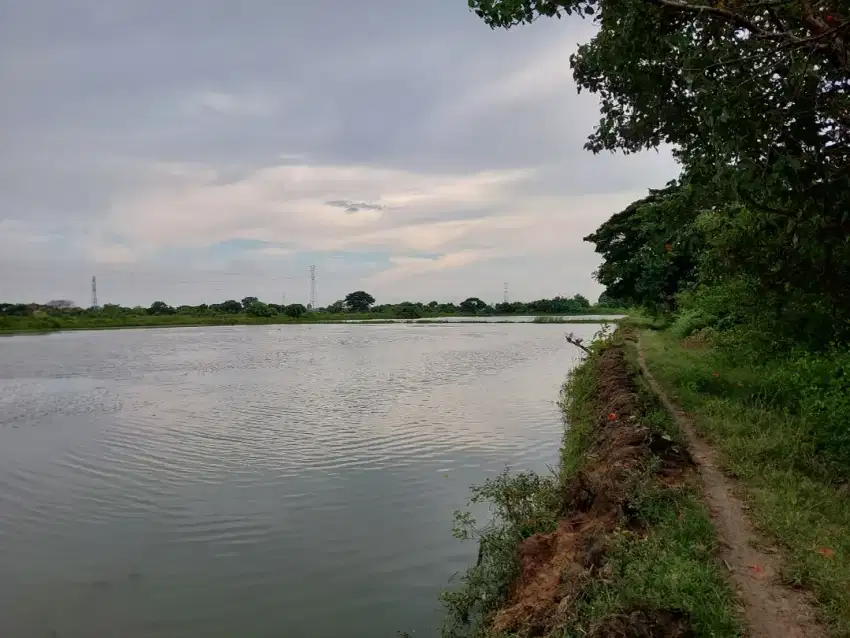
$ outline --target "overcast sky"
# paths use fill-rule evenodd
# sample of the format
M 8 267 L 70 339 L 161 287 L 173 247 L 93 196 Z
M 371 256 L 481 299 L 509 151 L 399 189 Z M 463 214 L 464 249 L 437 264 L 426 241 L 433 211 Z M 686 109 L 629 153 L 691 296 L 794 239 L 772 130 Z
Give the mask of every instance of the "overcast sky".
M 41 301 L 64 297 L 88 306 L 91 275 L 97 275 L 100 303 L 145 304 L 161 299 L 173 304 L 209 302 L 252 295 L 271 301 L 307 302 L 310 264 L 317 264 L 318 303 L 325 305 L 361 287 L 383 302 L 477 297 L 500 301 L 505 281 L 514 300 L 582 293 L 595 298 L 601 290 L 590 275 L 599 260 L 581 238 L 626 204 L 676 176 L 676 168 L 668 153 L 594 156 L 581 147 L 599 116 L 596 97 L 575 92 L 568 56 L 593 34 L 593 24 L 574 19 L 545 21 L 509 31 L 492 31 L 468 10 L 465 0 L 179 0 L 0 0 L 0 300 Z

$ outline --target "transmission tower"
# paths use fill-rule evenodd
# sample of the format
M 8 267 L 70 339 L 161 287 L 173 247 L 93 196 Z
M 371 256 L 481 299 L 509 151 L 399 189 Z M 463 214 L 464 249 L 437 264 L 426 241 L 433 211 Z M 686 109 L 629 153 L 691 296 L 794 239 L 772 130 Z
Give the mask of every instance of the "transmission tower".
M 98 302 L 97 293 L 96 276 L 92 276 L 91 285 L 91 304 L 92 308 L 96 309 L 99 307 Z
M 508 288 L 508 282 L 504 283 L 504 303 L 508 303 L 509 301 Z
M 313 311 L 316 307 L 316 266 L 311 264 L 310 269 L 310 296 L 309 309 Z

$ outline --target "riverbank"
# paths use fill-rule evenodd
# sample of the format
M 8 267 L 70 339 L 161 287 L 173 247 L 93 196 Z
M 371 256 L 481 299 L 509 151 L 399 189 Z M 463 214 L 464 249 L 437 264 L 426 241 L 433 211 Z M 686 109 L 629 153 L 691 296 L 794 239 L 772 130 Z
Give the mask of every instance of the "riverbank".
M 624 326 L 611 336 L 592 345 L 585 361 L 572 373 L 563 390 L 562 402 L 567 422 L 560 465 L 550 476 L 505 474 L 473 490 L 473 502 L 490 502 L 496 517 L 482 528 L 463 513 L 458 516 L 456 536 L 480 541 L 479 562 L 463 577 L 460 587 L 443 594 L 447 615 L 443 637 L 515 635 L 528 636 L 737 636 L 743 631 L 755 636 L 849 636 L 850 630 L 850 494 L 848 485 L 810 444 L 811 413 L 770 408 L 765 396 L 765 370 L 730 365 L 707 344 L 692 339 L 681 341 L 670 333 Z
M 608 315 L 596 313 L 592 315 L 550 315 L 528 316 L 521 321 L 514 315 L 461 316 L 455 315 L 438 315 L 413 319 L 391 318 L 380 315 L 361 314 L 331 315 L 319 315 L 295 318 L 280 315 L 272 317 L 253 317 L 242 313 L 230 315 L 188 316 L 175 315 L 118 317 L 36 317 L 8 318 L 0 324 L 0 335 L 33 334 L 65 331 L 184 327 L 251 325 L 289 325 L 361 323 L 377 324 L 408 323 L 446 324 L 469 323 L 550 323 L 558 324 L 618 322 L 623 315 L 616 314 Z
M 466 514 L 457 514 L 456 536 L 479 541 L 479 562 L 463 576 L 459 587 L 442 594 L 447 613 L 444 637 L 513 635 L 556 636 L 607 636 L 616 635 L 677 636 L 696 635 L 735 636 L 741 631 L 733 591 L 717 558 L 717 536 L 697 486 L 695 467 L 675 424 L 638 373 L 634 330 L 622 329 L 591 346 L 588 358 L 572 373 L 563 390 L 562 403 L 570 427 L 566 430 L 559 467 L 548 477 L 531 473 L 505 474 L 473 490 L 473 502 L 489 502 L 496 517 L 482 528 Z

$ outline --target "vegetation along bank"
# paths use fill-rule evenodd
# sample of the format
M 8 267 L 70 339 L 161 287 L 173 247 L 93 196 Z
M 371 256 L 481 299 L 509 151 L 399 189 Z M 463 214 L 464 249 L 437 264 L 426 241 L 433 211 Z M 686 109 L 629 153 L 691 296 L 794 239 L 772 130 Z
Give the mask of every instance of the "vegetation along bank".
M 126 307 L 114 304 L 84 309 L 67 300 L 55 300 L 44 304 L 30 303 L 0 303 L 0 333 L 33 332 L 141 327 L 158 327 L 338 322 L 356 320 L 382 321 L 439 319 L 443 320 L 498 317 L 510 318 L 521 315 L 538 315 L 541 322 L 565 323 L 564 315 L 577 316 L 603 314 L 618 314 L 622 311 L 606 303 L 604 297 L 595 305 L 581 295 L 524 302 L 504 302 L 489 304 L 476 297 L 471 297 L 458 304 L 433 301 L 428 303 L 414 302 L 376 305 L 374 297 L 363 291 L 356 291 L 326 307 L 311 308 L 298 303 L 283 305 L 262 302 L 257 297 L 245 297 L 241 301 L 231 300 L 213 304 L 171 306 L 159 300 L 148 307 Z
M 593 20 L 598 30 L 570 59 L 576 84 L 600 97 L 601 117 L 586 145 L 592 152 L 671 147 L 681 170 L 679 177 L 616 213 L 587 238 L 602 259 L 595 276 L 612 303 L 641 309 L 652 321 L 598 342 L 567 384 L 563 398 L 568 427 L 560 466 L 554 476 L 505 475 L 476 489 L 473 497 L 492 502 L 498 517 L 482 529 L 461 515 L 459 533 L 480 537 L 481 560 L 445 598 L 448 612 L 445 635 L 620 636 L 850 636 L 850 47 L 850 10 L 844 1 L 717 2 L 702 0 L 471 0 L 470 6 L 490 27 L 509 28 L 548 17 Z

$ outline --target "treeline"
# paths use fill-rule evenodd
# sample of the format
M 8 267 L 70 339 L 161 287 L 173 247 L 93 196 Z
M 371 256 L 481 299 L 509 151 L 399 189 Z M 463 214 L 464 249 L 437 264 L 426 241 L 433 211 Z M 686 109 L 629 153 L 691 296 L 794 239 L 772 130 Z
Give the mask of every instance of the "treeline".
M 56 300 L 45 303 L 0 303 L 0 330 L 43 330 L 132 326 L 181 325 L 220 325 L 244 323 L 281 323 L 293 321 L 329 321 L 345 319 L 411 319 L 444 316 L 485 316 L 489 315 L 610 313 L 618 310 L 612 306 L 606 306 L 604 297 L 601 304 L 593 305 L 581 295 L 523 302 L 489 304 L 476 297 L 471 297 L 458 304 L 433 301 L 428 303 L 406 302 L 395 304 L 376 304 L 373 296 L 363 291 L 356 291 L 325 307 L 313 309 L 298 303 L 285 305 L 265 302 L 253 296 L 210 304 L 172 306 L 162 301 L 157 301 L 148 306 L 127 307 L 114 304 L 106 304 L 97 308 L 82 308 L 68 300 Z

